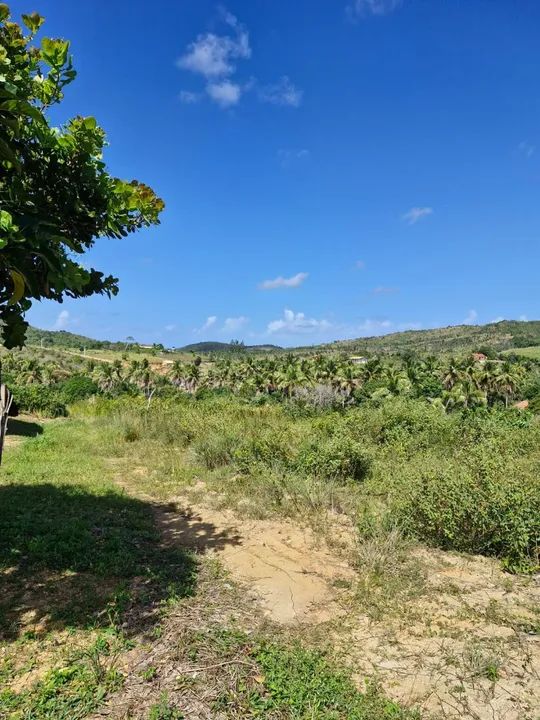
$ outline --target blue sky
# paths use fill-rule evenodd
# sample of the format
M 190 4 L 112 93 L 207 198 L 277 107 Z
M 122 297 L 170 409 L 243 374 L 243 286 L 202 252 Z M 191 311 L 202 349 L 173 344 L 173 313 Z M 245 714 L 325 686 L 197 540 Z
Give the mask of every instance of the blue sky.
M 37 305 L 28 315 L 32 324 L 114 339 L 134 335 L 138 340 L 178 345 L 197 340 L 234 338 L 291 345 L 458 323 L 540 317 L 538 278 L 540 250 L 540 3 L 533 0 L 229 0 L 223 6 L 208 0 L 117 0 L 76 3 L 71 0 L 36 0 L 36 6 L 18 0 L 10 4 L 15 14 L 36 9 L 46 16 L 45 33 L 70 39 L 78 76 L 53 119 L 58 124 L 74 114 L 94 115 L 108 133 L 107 161 L 114 175 L 147 181 L 167 202 L 161 226 L 122 241 L 100 239 L 87 262 L 120 278 L 120 295 L 111 301 L 103 298 Z

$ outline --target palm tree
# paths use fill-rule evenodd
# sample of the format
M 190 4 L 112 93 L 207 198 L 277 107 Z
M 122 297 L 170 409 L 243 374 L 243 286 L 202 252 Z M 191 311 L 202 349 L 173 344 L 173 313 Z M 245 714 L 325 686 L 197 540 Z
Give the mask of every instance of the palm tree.
M 190 392 L 194 392 L 201 377 L 201 373 L 200 366 L 195 363 L 190 363 L 186 369 L 186 386 Z
M 172 383 L 177 386 L 181 385 L 185 375 L 185 369 L 183 363 L 178 359 L 173 362 L 173 363 L 170 369 L 169 374 L 169 378 Z
M 117 382 L 117 378 L 115 374 L 114 369 L 110 363 L 103 362 L 97 365 L 94 370 L 93 375 L 99 389 L 103 392 L 110 392 L 115 386 Z
M 453 358 L 450 358 L 449 364 L 444 372 L 443 379 L 443 384 L 446 390 L 451 390 L 454 386 L 457 383 L 461 380 L 462 376 L 462 370 L 460 367 L 458 362 Z
M 410 388 L 410 385 L 406 375 L 397 367 L 391 366 L 386 368 L 384 378 L 387 389 L 394 395 L 400 395 Z
M 509 362 L 505 362 L 501 365 L 500 370 L 494 379 L 493 388 L 496 393 L 504 397 L 505 407 L 508 407 L 510 401 L 515 395 L 517 389 L 522 381 L 524 372 L 520 365 L 514 365 Z

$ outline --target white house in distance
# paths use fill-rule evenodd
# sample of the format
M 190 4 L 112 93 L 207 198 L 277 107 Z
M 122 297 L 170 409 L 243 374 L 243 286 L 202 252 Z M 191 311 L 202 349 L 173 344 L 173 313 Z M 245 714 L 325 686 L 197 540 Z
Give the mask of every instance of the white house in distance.
M 367 364 L 366 363 L 368 362 L 368 358 L 361 356 L 353 356 L 348 359 L 354 364 L 359 365 Z

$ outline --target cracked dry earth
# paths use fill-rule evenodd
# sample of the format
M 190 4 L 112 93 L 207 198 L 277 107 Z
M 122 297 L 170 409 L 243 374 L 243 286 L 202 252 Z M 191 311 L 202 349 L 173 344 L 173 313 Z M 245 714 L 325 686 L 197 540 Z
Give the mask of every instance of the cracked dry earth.
M 405 599 L 395 598 L 382 613 L 374 615 L 356 591 L 362 574 L 351 566 L 341 554 L 330 550 L 313 531 L 288 521 L 241 519 L 231 511 L 195 506 L 183 498 L 167 507 L 156 510 L 165 545 L 179 543 L 209 557 L 217 557 L 238 584 L 242 601 L 234 603 L 222 619 L 252 618 L 262 611 L 271 622 L 317 634 L 333 644 L 338 655 L 351 667 L 361 688 L 366 678 L 376 678 L 388 697 L 421 710 L 425 718 L 460 718 L 476 720 L 540 720 L 540 578 L 520 578 L 503 573 L 496 561 L 423 549 L 411 550 L 422 578 L 421 591 Z M 134 666 L 171 665 L 170 675 L 179 676 L 170 647 L 180 629 L 173 612 L 163 637 L 146 656 L 137 651 L 124 669 L 129 674 L 123 698 L 140 691 L 130 686 Z M 111 714 L 111 707 L 123 707 L 119 697 L 104 712 L 110 717 L 139 717 Z M 207 717 L 193 709 L 193 718 Z M 211 616 L 213 604 L 207 604 Z

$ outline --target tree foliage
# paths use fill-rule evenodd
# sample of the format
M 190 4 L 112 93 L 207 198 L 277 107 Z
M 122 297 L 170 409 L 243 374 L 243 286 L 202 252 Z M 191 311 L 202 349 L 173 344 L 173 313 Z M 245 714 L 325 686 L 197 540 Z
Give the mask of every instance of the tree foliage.
M 158 223 L 164 204 L 149 187 L 137 181 L 126 182 L 110 175 L 103 161 L 105 134 L 93 117 L 75 117 L 59 128 L 51 126 L 48 115 L 49 108 L 61 102 L 65 88 L 75 77 L 68 41 L 44 37 L 38 45 L 33 39 L 45 20 L 36 13 L 22 16 L 22 25 L 11 21 L 8 5 L 0 4 L 0 317 L 4 342 L 8 348 L 24 344 L 27 325 L 23 316 L 34 300 L 46 298 L 62 302 L 64 297 L 78 298 L 98 294 L 115 295 L 118 291 L 118 279 L 94 269 L 86 269 L 77 259 L 90 249 L 98 237 L 121 238 L 143 227 Z

